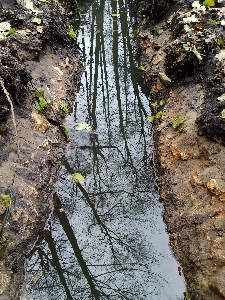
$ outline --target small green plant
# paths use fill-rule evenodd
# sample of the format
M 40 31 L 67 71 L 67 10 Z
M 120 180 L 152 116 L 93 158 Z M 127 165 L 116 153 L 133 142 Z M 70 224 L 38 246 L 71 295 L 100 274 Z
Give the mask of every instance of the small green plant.
M 0 194 L 1 197 L 3 202 L 4 202 L 6 208 L 8 208 L 10 205 L 12 201 L 9 195 L 5 194 Z
M 73 26 L 71 25 L 69 25 L 68 32 L 67 32 L 70 38 L 76 40 L 77 38 L 77 34 L 74 30 Z
M 204 6 L 212 7 L 216 5 L 215 4 L 214 0 L 205 0 L 203 3 Z
M 140 29 L 138 28 L 134 30 L 133 35 L 134 37 L 138 37 L 137 36 L 140 31 Z
M 62 130 L 62 131 L 68 141 L 69 138 L 69 133 L 67 127 L 63 124 L 60 125 L 60 126 Z
M 175 132 L 179 133 L 184 130 L 187 126 L 184 122 L 186 119 L 186 115 L 184 114 L 180 115 L 179 117 L 172 121 L 172 127 L 177 131 Z
M 224 44 L 224 41 L 222 39 L 218 39 L 217 42 L 217 46 L 218 44 L 219 48 L 223 48 Z
M 165 112 L 161 110 L 159 111 L 155 114 L 156 115 L 150 116 L 146 119 L 148 120 L 147 121 L 151 123 L 156 119 L 160 119 L 164 113 Z M 153 109 L 155 113 L 158 109 L 158 108 L 164 105 L 166 101 L 163 99 L 161 99 L 158 103 L 157 101 L 152 103 L 151 106 Z
M 145 70 L 144 66 L 140 66 L 139 65 L 138 70 L 143 71 Z
M 191 300 L 191 294 L 189 292 L 185 292 L 184 295 L 185 298 L 183 299 L 187 300 Z
M 35 109 L 39 112 L 38 113 L 43 115 L 45 112 L 47 108 L 50 104 L 51 103 L 47 101 L 44 96 L 44 89 L 42 88 L 30 88 L 30 90 L 34 91 L 35 94 L 38 99 L 39 100 L 35 101 L 34 105 Z
M 59 104 L 61 109 L 64 113 L 66 115 L 69 113 L 68 106 L 67 102 L 65 100 L 61 100 Z

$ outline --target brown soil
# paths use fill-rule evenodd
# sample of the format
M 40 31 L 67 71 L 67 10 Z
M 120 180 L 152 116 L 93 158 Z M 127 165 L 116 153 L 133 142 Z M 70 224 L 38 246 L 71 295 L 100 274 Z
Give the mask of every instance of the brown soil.
M 32 11 L 23 7 L 20 1 L 2 1 L 3 8 L 0 12 L 1 18 L 6 22 L 10 22 L 12 27 L 16 28 L 17 32 L 8 36 L 4 39 L 0 39 L 1 48 L 0 53 L 0 76 L 3 80 L 3 84 L 13 103 L 15 116 L 16 130 L 13 123 L 11 109 L 5 91 L 0 87 L 0 194 L 9 195 L 12 200 L 11 204 L 7 209 L 4 201 L 0 200 L 0 227 L 1 231 L 0 248 L 0 299 L 15 300 L 20 298 L 20 286 L 23 281 L 24 269 L 24 257 L 45 225 L 51 209 L 51 194 L 63 156 L 63 149 L 66 143 L 66 139 L 61 128 L 65 114 L 60 107 L 60 101 L 66 100 L 70 112 L 74 101 L 82 70 L 79 50 L 76 45 L 67 35 L 69 18 L 66 13 L 72 10 L 66 2 L 59 5 L 56 0 L 38 7 L 46 13 L 40 15 L 42 22 L 41 26 L 30 21 L 36 16 Z M 34 107 L 34 102 L 38 100 L 35 94 L 36 88 L 44 88 L 44 98 L 52 103 L 45 110 L 44 115 L 40 115 Z M 18 33 L 21 30 L 26 31 L 26 35 Z
M 216 41 L 223 38 L 223 29 L 219 24 L 218 12 L 209 11 L 196 13 L 200 21 L 188 24 L 193 28 L 190 39 L 184 28 L 183 18 L 193 15 L 191 1 L 175 1 L 168 6 L 168 1 L 157 1 L 139 2 L 139 25 L 141 29 L 138 36 L 141 58 L 140 64 L 144 67 L 143 77 L 150 91 L 151 105 L 153 104 L 153 115 L 160 111 L 164 112 L 161 119 L 153 121 L 155 144 L 155 168 L 162 201 L 165 209 L 164 216 L 170 236 L 170 243 L 175 255 L 182 267 L 187 285 L 186 299 L 216 300 L 225 299 L 225 168 L 225 119 L 221 117 L 221 112 L 225 107 L 225 102 L 216 99 L 225 92 L 224 77 L 224 60 L 219 61 L 214 56 L 221 51 Z M 187 116 L 185 120 L 186 128 L 180 126 L 175 130 L 172 125 L 174 120 L 183 114 Z M 171 79 L 171 83 L 160 79 L 159 72 L 164 73 Z M 140 8 L 149 6 L 153 9 L 146 10 L 144 18 Z M 218 20 L 216 26 L 207 21 L 210 18 Z M 190 40 L 190 48 L 185 50 L 183 44 Z M 207 44 L 201 41 L 209 36 L 212 40 Z M 162 99 L 166 100 L 163 108 L 159 103 Z M 148 23 L 153 19 L 158 21 L 154 24 Z M 167 19 L 175 12 L 173 18 Z M 224 6 L 216 4 L 217 8 Z M 193 51 L 194 46 L 198 53 Z M 158 102 L 158 107 L 153 103 Z

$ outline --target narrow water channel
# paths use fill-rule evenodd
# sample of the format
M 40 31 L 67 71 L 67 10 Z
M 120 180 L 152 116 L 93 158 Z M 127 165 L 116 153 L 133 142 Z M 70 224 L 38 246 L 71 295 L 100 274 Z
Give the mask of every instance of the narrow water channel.
M 64 165 L 61 169 L 59 180 L 53 196 L 54 212 L 27 259 L 25 265 L 25 280 L 22 300 L 53 300 L 60 299 L 79 300 L 94 299 L 165 300 L 169 299 L 176 300 L 184 298 L 185 284 L 178 272 L 178 266 L 168 245 L 168 238 L 162 216 L 163 210 L 156 187 L 152 165 L 153 147 L 151 125 L 146 122 L 146 117 L 151 114 L 149 107 L 149 100 L 139 82 L 140 78 L 135 59 L 135 45 L 132 26 L 134 22 L 128 4 L 125 0 L 98 0 L 92 4 L 84 17 L 86 21 L 79 31 L 78 40 L 86 55 L 85 70 L 82 79 L 82 85 L 77 96 L 76 119 L 72 115 L 67 118 L 70 140 L 66 152 Z M 72 173 L 81 173 L 85 178 L 85 182 L 76 184 L 72 178 Z

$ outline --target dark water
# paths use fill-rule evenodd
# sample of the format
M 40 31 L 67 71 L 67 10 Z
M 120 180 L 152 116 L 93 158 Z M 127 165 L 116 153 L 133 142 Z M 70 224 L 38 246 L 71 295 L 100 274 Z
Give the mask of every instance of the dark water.
M 149 101 L 139 83 L 140 77 L 134 57 L 135 51 L 132 26 L 133 22 L 127 3 L 122 0 L 116 1 L 101 0 L 93 4 L 84 18 L 88 21 L 79 31 L 79 41 L 86 54 L 86 70 L 82 79 L 82 85 L 77 98 L 76 121 L 73 116 L 67 117 L 70 139 L 65 156 L 65 163 L 61 170 L 59 180 L 53 196 L 54 212 L 27 259 L 25 264 L 26 276 L 22 300 L 52 299 L 109 299 L 152 300 L 182 299 L 185 286 L 183 279 L 178 273 L 178 266 L 168 245 L 168 237 L 162 217 L 163 211 L 156 188 L 152 164 L 153 146 L 151 127 L 145 120 L 150 114 Z M 85 178 L 85 182 L 76 184 L 72 178 L 72 173 L 81 173 Z M 80 123 L 88 129 L 76 130 Z

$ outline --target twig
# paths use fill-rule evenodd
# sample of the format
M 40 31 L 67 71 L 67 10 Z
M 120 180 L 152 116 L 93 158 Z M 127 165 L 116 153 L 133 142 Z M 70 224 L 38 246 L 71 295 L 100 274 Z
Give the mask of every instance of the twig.
M 12 116 L 14 126 L 16 135 L 17 137 L 17 128 L 15 118 L 13 105 L 12 101 L 10 97 L 10 95 L 6 89 L 4 85 L 4 81 L 0 76 L 0 84 L 8 101 L 10 103 Z

